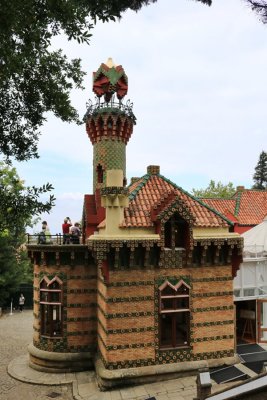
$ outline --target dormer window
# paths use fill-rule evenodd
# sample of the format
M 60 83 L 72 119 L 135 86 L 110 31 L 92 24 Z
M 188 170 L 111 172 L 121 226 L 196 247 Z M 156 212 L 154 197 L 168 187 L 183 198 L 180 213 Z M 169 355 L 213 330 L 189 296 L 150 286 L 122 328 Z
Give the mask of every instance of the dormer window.
M 186 243 L 189 233 L 188 226 L 187 222 L 176 213 L 165 223 L 164 231 L 164 235 L 165 247 L 173 249 L 178 248 L 186 248 Z
M 182 279 L 174 286 L 169 281 L 165 281 L 159 288 L 160 306 L 160 348 L 170 348 L 185 347 L 189 346 L 190 330 L 190 308 L 189 304 L 190 294 L 190 288 Z
M 58 277 L 54 277 L 51 281 L 45 276 L 42 280 L 40 284 L 40 301 L 41 323 L 41 335 L 51 337 L 55 337 L 62 336 L 62 297 L 62 288 L 63 282 Z

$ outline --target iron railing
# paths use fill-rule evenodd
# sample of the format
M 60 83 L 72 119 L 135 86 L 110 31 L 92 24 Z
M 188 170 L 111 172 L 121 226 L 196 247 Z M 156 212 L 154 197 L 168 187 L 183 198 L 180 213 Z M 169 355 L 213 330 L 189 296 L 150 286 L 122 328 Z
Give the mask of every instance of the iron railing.
M 43 239 L 43 235 L 41 234 L 27 234 L 26 239 L 28 245 L 64 245 L 83 244 L 83 242 L 82 237 L 78 237 L 73 235 L 69 235 L 68 234 L 67 239 L 63 234 L 45 235 L 45 242 Z
M 87 108 L 87 110 L 83 119 L 85 123 L 87 119 L 87 118 L 94 115 L 107 111 L 115 111 L 124 113 L 127 116 L 131 118 L 134 124 L 136 123 L 136 118 L 132 110 L 133 108 L 133 104 L 129 99 L 125 104 L 120 101 L 118 102 L 114 101 L 115 97 L 116 96 L 112 96 L 110 102 L 100 102 L 100 98 L 96 98 L 96 102 L 94 105 L 90 98 L 86 104 Z

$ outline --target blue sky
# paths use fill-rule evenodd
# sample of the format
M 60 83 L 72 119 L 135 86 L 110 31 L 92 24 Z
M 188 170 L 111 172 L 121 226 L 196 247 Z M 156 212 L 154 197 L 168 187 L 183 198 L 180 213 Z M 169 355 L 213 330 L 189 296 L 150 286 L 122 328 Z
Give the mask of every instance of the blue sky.
M 215 0 L 211 8 L 190 0 L 159 0 L 155 4 L 144 8 L 139 13 L 127 12 L 120 22 L 105 24 L 99 23 L 92 31 L 93 35 L 90 46 L 67 42 L 64 37 L 58 38 L 53 43 L 55 48 L 62 47 L 69 58 L 81 58 L 83 68 L 87 73 L 84 83 L 85 91 L 73 90 L 72 99 L 81 116 L 86 112 L 86 100 L 95 98 L 92 92 L 92 73 L 111 56 L 115 63 L 123 66 L 129 79 L 128 97 L 133 101 L 137 124 L 127 147 L 127 178 L 145 175 L 148 164 L 160 165 L 162 174 L 188 191 L 194 188 L 206 187 L 211 179 L 225 183 L 232 181 L 235 186 L 240 185 L 251 188 L 254 169 L 261 151 L 266 149 L 267 71 L 267 28 L 242 0 Z M 49 181 L 55 187 L 56 206 L 49 216 L 41 216 L 48 221 L 52 233 L 60 233 L 63 217 L 70 216 L 74 222 L 81 219 L 84 193 L 92 193 L 92 146 L 85 132 L 85 127 L 64 123 L 49 114 L 43 128 L 39 146 L 40 159 L 16 164 L 19 175 L 25 180 L 27 185 L 40 185 Z

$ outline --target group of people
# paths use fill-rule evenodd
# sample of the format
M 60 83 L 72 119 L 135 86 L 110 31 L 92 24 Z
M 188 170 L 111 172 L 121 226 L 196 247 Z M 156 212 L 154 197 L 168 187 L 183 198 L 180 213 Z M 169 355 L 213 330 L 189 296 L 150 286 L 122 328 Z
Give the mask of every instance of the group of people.
M 72 223 L 69 217 L 67 217 L 64 219 L 64 223 L 62 225 L 63 240 L 63 244 L 70 244 L 70 243 L 74 244 L 78 244 L 80 243 L 80 239 L 81 233 L 80 225 L 77 221 L 73 226 Z
M 73 226 L 70 218 L 66 217 L 62 226 L 63 240 L 63 244 L 79 244 L 80 242 L 81 230 L 80 224 L 76 221 Z M 38 243 L 41 244 L 47 244 L 51 243 L 51 235 L 50 231 L 48 227 L 47 221 L 43 221 L 42 224 L 42 229 L 38 236 Z

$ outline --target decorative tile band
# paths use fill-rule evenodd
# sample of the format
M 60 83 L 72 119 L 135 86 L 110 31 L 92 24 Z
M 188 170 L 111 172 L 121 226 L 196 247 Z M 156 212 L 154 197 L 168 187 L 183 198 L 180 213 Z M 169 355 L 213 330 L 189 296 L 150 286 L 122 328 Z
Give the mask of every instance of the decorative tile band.
M 135 302 L 148 301 L 152 301 L 154 300 L 154 296 L 149 296 L 131 297 L 104 297 L 104 296 L 99 290 L 98 293 L 101 297 L 106 303 L 114 303 L 131 302 Z
M 68 278 L 68 280 L 90 280 L 97 279 L 97 275 L 70 275 Z
M 230 357 L 234 357 L 234 351 L 232 348 L 231 350 L 227 350 L 215 352 L 211 352 L 192 354 L 187 351 L 166 351 L 162 352 L 156 359 L 151 358 L 145 359 L 141 359 L 130 361 L 125 361 L 110 363 L 112 362 L 107 363 L 101 352 L 100 355 L 104 364 L 107 369 L 112 370 L 126 368 L 133 368 L 146 366 L 150 366 L 159 364 L 163 364 L 178 363 L 192 361 L 197 361 L 211 359 L 216 359 Z M 189 348 L 189 352 L 191 351 Z
M 200 282 L 218 282 L 227 281 L 231 281 L 233 280 L 232 276 L 225 276 L 227 277 L 223 276 L 225 277 L 221 277 L 205 278 L 192 278 L 191 281 L 195 283 Z
M 82 336 L 89 335 L 93 334 L 91 335 L 96 335 L 96 330 L 89 330 L 85 331 L 72 331 L 74 332 L 69 331 L 67 332 L 67 336 Z
M 103 345 L 107 351 L 112 351 L 130 349 L 141 348 L 154 347 L 157 345 L 153 342 L 143 343 L 135 343 L 131 344 L 119 345 L 107 346 L 103 340 L 103 339 L 99 333 L 98 336 L 100 339 Z
M 144 332 L 155 331 L 155 327 L 149 326 L 150 327 L 145 327 L 126 329 L 107 329 L 105 328 L 100 320 L 98 320 L 98 322 L 101 326 L 103 330 L 107 335 L 116 334 L 120 334 L 137 333 Z
M 67 308 L 83 308 L 96 307 L 96 303 L 85 303 L 83 304 L 79 303 L 75 304 L 75 303 L 72 304 L 68 303 L 67 306 Z
M 232 320 L 226 320 L 224 321 L 215 321 L 199 323 L 193 323 L 192 322 L 191 327 L 207 327 L 212 326 L 225 325 L 229 325 L 234 323 L 234 321 Z
M 215 297 L 222 296 L 233 295 L 233 291 L 225 291 L 223 292 L 217 292 L 201 293 L 193 293 L 190 295 L 194 298 L 205 297 Z
M 213 341 L 222 340 L 233 339 L 234 337 L 234 335 L 224 335 L 220 336 L 207 337 L 197 338 L 191 338 L 191 342 L 194 343 L 202 342 Z
M 104 311 L 99 304 L 98 307 L 98 308 L 100 311 L 107 319 L 122 318 L 140 317 L 153 316 L 155 315 L 155 312 L 141 312 L 123 313 L 111 313 L 109 314 L 104 312 Z
M 198 308 L 194 308 L 190 310 L 194 313 L 201 312 L 211 312 L 216 311 L 229 310 L 233 310 L 234 308 L 234 306 L 232 305 L 230 306 L 224 306 L 212 307 Z
M 70 322 L 82 322 L 93 321 L 97 321 L 97 320 L 96 316 L 91 316 L 93 317 L 74 317 L 70 318 L 70 317 L 63 321 Z
M 67 293 L 70 294 L 90 294 L 97 293 L 97 290 L 95 289 L 67 289 Z
M 134 282 L 136 281 L 130 282 L 118 282 L 108 283 L 104 282 L 104 279 L 100 279 L 103 284 L 108 287 L 129 287 L 134 286 L 132 287 L 141 286 L 150 286 L 154 285 L 154 281 L 140 281 Z

